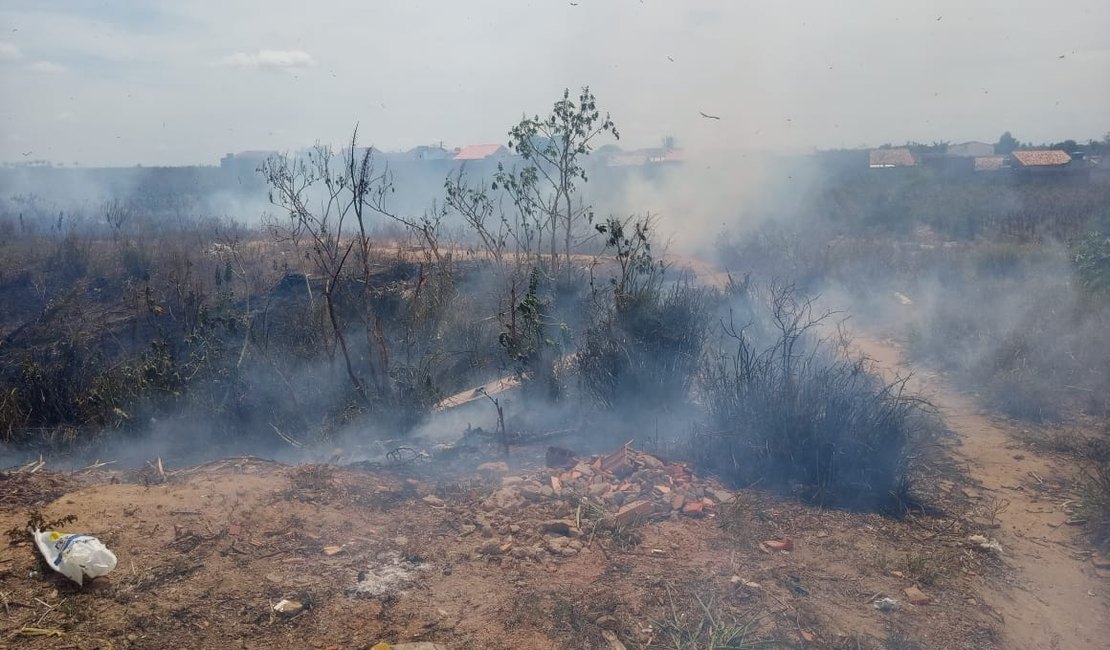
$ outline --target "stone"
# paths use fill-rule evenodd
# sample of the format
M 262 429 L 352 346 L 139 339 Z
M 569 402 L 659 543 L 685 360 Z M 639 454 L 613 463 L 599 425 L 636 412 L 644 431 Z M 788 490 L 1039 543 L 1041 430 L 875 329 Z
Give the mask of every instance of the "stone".
M 545 456 L 545 464 L 551 468 L 565 468 L 572 467 L 577 463 L 576 458 L 577 454 L 571 450 L 554 446 L 548 446 Z
M 601 497 L 610 491 L 610 487 L 607 483 L 602 482 L 591 484 L 587 489 L 587 493 L 593 497 Z
M 919 606 L 927 605 L 932 602 L 932 598 L 923 592 L 915 586 L 905 588 L 903 591 L 911 604 Z
M 609 650 L 627 650 L 627 646 L 621 642 L 614 632 L 607 629 L 602 629 L 602 636 L 609 646 Z
M 482 555 L 498 555 L 503 554 L 501 542 L 494 540 L 484 542 L 478 549 L 478 553 Z
M 787 537 L 780 540 L 776 540 L 764 541 L 763 544 L 773 551 L 785 551 L 789 552 L 794 550 L 794 543 L 792 539 Z
M 577 536 L 579 532 L 573 520 L 563 519 L 558 519 L 545 522 L 541 524 L 540 528 L 543 533 L 569 537 L 572 536 Z
M 682 509 L 682 513 L 692 516 L 699 516 L 703 514 L 704 506 L 699 499 L 696 501 L 690 501 L 685 504 Z
M 304 609 L 304 605 L 299 601 L 291 599 L 282 599 L 272 607 L 274 611 L 286 616 L 293 616 L 300 613 Z
M 495 508 L 503 510 L 517 507 L 522 504 L 522 498 L 518 491 L 513 487 L 503 487 L 492 493 L 487 499 L 487 502 Z
M 490 479 L 498 479 L 508 474 L 510 469 L 507 463 L 499 461 L 500 462 L 488 462 L 480 464 L 477 468 L 478 473 L 484 477 Z
M 441 507 L 445 506 L 445 502 L 440 498 L 434 495 L 428 495 L 423 497 L 422 501 L 433 507 Z

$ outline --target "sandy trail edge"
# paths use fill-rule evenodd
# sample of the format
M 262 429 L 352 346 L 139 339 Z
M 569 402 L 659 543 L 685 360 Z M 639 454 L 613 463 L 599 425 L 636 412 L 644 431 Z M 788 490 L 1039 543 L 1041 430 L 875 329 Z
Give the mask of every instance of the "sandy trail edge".
M 962 445 L 954 450 L 959 460 L 965 462 L 972 478 L 980 483 L 984 499 L 1007 499 L 1011 504 L 997 517 L 1000 527 L 994 531 L 1004 549 L 1003 557 L 1015 575 L 1013 589 L 1001 590 L 983 584 L 978 587 L 979 597 L 1003 617 L 1001 647 L 1018 650 L 1079 649 L 1103 647 L 1110 637 L 1110 581 L 1099 577 L 1087 557 L 1086 545 L 1075 528 L 1063 524 L 1068 516 L 1059 497 L 1037 493 L 1034 473 L 1043 480 L 1059 475 L 1072 476 L 1076 469 L 1035 451 L 1017 447 L 1010 425 L 983 416 L 971 396 L 961 393 L 934 375 L 918 372 L 911 377 L 910 388 L 928 397 L 939 409 L 948 427 L 960 438 Z M 896 374 L 906 375 L 914 371 L 896 343 L 858 336 L 854 346 L 875 361 L 877 370 L 890 379 Z

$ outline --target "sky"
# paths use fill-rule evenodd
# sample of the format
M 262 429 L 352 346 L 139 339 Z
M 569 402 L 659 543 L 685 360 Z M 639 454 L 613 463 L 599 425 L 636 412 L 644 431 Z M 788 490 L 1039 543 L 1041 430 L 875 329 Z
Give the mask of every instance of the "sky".
M 1006 129 L 1023 141 L 1100 138 L 1110 130 L 1110 1 L 995 0 L 914 2 L 895 0 L 794 1 L 592 0 L 538 2 L 481 0 L 407 1 L 344 0 L 243 2 L 232 0 L 5 0 L 0 6 L 0 163 L 42 159 L 81 166 L 215 164 L 224 153 L 252 149 L 295 150 L 317 141 L 339 144 L 358 122 L 363 143 L 392 151 L 442 141 L 448 146 L 505 141 L 508 128 L 524 114 L 544 113 L 566 88 L 589 86 L 620 129 L 623 146 L 654 146 L 669 134 L 688 150 L 803 150 L 921 141 L 995 140 Z

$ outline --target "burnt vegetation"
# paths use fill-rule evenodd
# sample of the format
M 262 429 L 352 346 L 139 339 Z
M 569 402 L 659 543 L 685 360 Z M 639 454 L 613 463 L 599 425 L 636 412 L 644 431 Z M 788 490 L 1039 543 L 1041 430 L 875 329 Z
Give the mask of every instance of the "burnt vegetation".
M 935 430 L 927 404 L 905 391 L 905 382 L 879 380 L 866 358 L 850 353 L 833 316 L 819 306 L 822 291 L 845 292 L 865 318 L 886 312 L 874 299 L 898 290 L 925 304 L 908 322 L 914 354 L 955 371 L 993 406 L 1015 417 L 1052 421 L 1074 413 L 1107 416 L 1110 356 L 1107 187 L 1096 185 L 955 181 L 920 170 L 822 176 L 791 209 L 756 205 L 772 220 L 720 240 L 722 266 L 748 275 L 718 287 L 669 267 L 661 253 L 655 216 L 597 216 L 589 200 L 590 153 L 620 134 L 587 87 L 576 98 L 566 91 L 547 115 L 525 118 L 509 131 L 508 150 L 516 156 L 485 179 L 453 173 L 421 212 L 394 206 L 394 175 L 355 134 L 339 152 L 320 144 L 303 156 L 272 156 L 257 170 L 269 188 L 270 211 L 256 227 L 216 218 L 180 218 L 168 228 L 164 209 L 113 200 L 92 211 L 26 219 L 27 199 L 9 200 L 0 216 L 3 256 L 0 290 L 10 308 L 0 323 L 0 437 L 14 450 L 78 451 L 113 441 L 154 437 L 180 457 L 279 449 L 290 451 L 354 444 L 385 451 L 422 432 L 443 398 L 507 376 L 523 384 L 519 399 L 490 398 L 484 425 L 526 441 L 526 433 L 570 432 L 586 445 L 604 446 L 636 437 L 653 440 L 735 485 L 772 489 L 821 505 L 889 511 L 910 507 L 911 451 Z M 1096 493 L 1106 477 L 1095 471 L 1090 484 Z

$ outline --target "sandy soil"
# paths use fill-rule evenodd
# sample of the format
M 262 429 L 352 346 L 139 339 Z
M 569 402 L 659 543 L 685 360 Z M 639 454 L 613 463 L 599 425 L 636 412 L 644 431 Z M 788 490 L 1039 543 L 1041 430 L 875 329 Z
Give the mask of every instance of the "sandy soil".
M 996 642 L 996 616 L 976 593 L 983 576 L 997 570 L 992 555 L 966 548 L 964 512 L 969 502 L 952 486 L 931 498 L 949 514 L 894 520 L 877 515 L 818 510 L 755 491 L 740 492 L 734 504 L 711 509 L 700 519 L 674 514 L 577 537 L 579 549 L 543 530 L 548 521 L 582 516 L 565 494 L 504 501 L 505 489 L 545 485 L 552 473 L 526 451 L 515 450 L 509 476 L 476 469 L 483 457 L 472 458 L 470 467 L 426 465 L 397 470 L 363 467 L 289 466 L 258 459 L 230 459 L 196 467 L 158 471 L 53 473 L 48 470 L 5 474 L 0 529 L 14 529 L 0 561 L 0 648 L 368 648 L 381 641 L 434 641 L 455 648 L 604 648 L 611 633 L 628 648 L 675 647 L 669 637 L 723 626 L 726 619 L 749 625 L 748 640 L 769 640 L 777 647 L 880 648 L 884 639 L 901 634 L 935 648 L 1006 648 Z M 68 528 L 100 536 L 120 557 L 117 570 L 80 588 L 43 566 L 21 529 L 37 503 L 49 519 L 74 514 L 80 519 Z M 933 599 L 930 604 L 910 605 L 904 589 L 917 585 Z M 283 599 L 297 600 L 304 608 L 293 616 L 272 609 Z M 788 538 L 795 542 L 792 552 L 775 551 L 760 542 Z M 899 602 L 893 611 L 879 611 L 873 604 L 887 595 Z M 717 484 L 696 479 L 693 485 L 708 489 Z
M 1089 552 L 1076 527 L 1071 526 L 1075 469 L 1062 460 L 1020 446 L 1015 435 L 1017 425 L 983 414 L 969 395 L 958 392 L 933 373 L 916 373 L 910 384 L 913 389 L 927 395 L 940 410 L 948 427 L 959 436 L 961 445 L 954 453 L 966 466 L 969 475 L 978 487 L 971 494 L 984 515 L 996 510 L 996 533 L 1006 565 L 1012 570 L 1005 589 L 988 582 L 976 586 L 975 593 L 1001 615 L 1001 647 L 1020 650 L 1105 648 L 1110 635 L 1110 576 L 1092 566 Z M 913 372 L 895 342 L 863 339 L 856 342 L 889 376 Z

